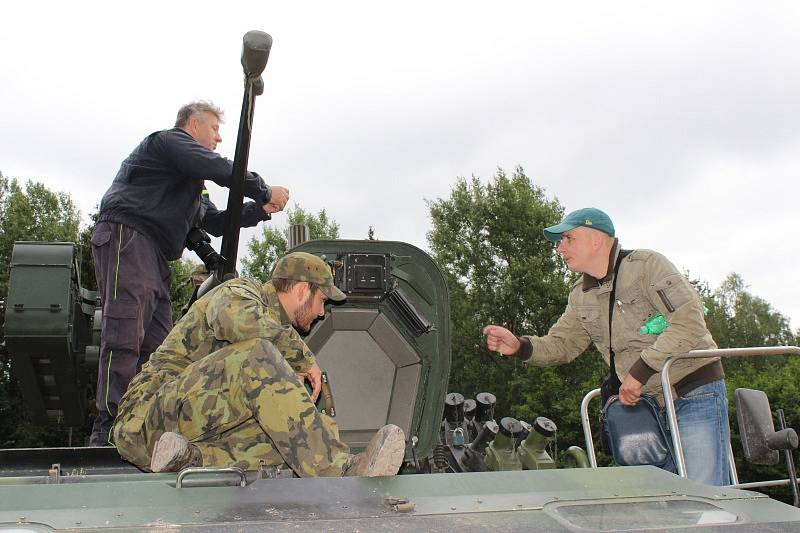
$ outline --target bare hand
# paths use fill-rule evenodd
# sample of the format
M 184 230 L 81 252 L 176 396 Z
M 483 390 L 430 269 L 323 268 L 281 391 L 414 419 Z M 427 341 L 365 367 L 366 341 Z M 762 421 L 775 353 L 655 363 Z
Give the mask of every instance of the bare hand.
M 268 214 L 272 214 L 278 212 L 282 210 L 282 208 L 271 202 L 263 205 L 263 210 Z
M 619 399 L 622 404 L 628 406 L 636 405 L 640 401 L 643 384 L 628 374 L 620 386 L 619 395 Z
M 311 398 L 312 402 L 316 402 L 321 390 L 322 378 L 322 373 L 320 367 L 315 363 L 306 373 L 298 372 L 297 374 L 301 381 L 308 380 L 312 387 L 312 391 Z
M 265 210 L 269 213 L 283 210 L 289 199 L 289 191 L 287 188 L 280 186 L 271 186 L 271 190 L 272 192 L 270 200 L 265 206 Z M 267 206 L 273 206 L 276 211 L 267 211 Z
M 515 353 L 519 350 L 521 344 L 517 337 L 510 331 L 504 327 L 493 325 L 488 325 L 483 329 L 483 333 L 487 338 L 487 346 L 490 351 L 496 351 L 503 355 L 511 355 Z

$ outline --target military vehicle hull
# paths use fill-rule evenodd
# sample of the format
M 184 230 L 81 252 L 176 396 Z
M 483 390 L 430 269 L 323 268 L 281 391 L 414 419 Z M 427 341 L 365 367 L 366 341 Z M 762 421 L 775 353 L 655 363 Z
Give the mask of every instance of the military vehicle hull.
M 269 478 L 270 472 L 200 471 L 166 474 L 144 473 L 119 458 L 114 448 L 65 448 L 32 450 L 0 450 L 0 531 L 147 531 L 164 528 L 192 531 L 318 530 L 351 531 L 415 530 L 602 531 L 633 530 L 800 531 L 800 510 L 754 492 L 701 485 L 652 467 L 590 468 L 404 475 L 384 478 Z M 387 422 L 400 423 L 410 437 L 404 472 L 429 472 L 436 469 L 435 451 L 443 441 L 439 433 L 450 363 L 449 312 L 446 286 L 436 264 L 422 251 L 405 243 L 370 241 L 309 241 L 297 247 L 325 258 L 336 267 L 338 285 L 349 294 L 348 302 L 330 308 L 306 338 L 331 376 L 331 388 L 344 438 L 357 450 L 376 427 Z
M 182 478 L 178 489 L 176 474 L 67 475 L 55 480 L 51 475 L 0 479 L 0 527 L 22 531 L 81 530 L 148 531 L 165 528 L 192 531 L 320 530 L 331 531 L 439 531 L 452 530 L 471 531 L 491 529 L 510 531 L 598 531 L 639 530 L 797 531 L 800 526 L 800 510 L 753 492 L 700 485 L 652 467 L 610 468 L 416 475 L 375 478 L 258 479 L 252 471 L 242 485 L 238 474 L 200 473 Z

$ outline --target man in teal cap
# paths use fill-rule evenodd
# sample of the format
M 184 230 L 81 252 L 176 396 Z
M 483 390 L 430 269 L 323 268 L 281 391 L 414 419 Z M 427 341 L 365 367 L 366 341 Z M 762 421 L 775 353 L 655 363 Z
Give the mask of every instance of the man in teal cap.
M 489 349 L 533 364 L 551 366 L 571 362 L 593 343 L 611 368 L 608 385 L 624 406 L 636 405 L 645 393 L 664 403 L 659 373 L 668 357 L 696 349 L 714 349 L 716 345 L 705 325 L 702 301 L 693 286 L 662 254 L 649 250 L 622 250 L 615 236 L 614 225 L 607 214 L 597 208 L 585 208 L 569 213 L 559 224 L 544 229 L 545 238 L 554 243 L 570 271 L 584 274 L 571 289 L 566 310 L 545 336 L 517 336 L 503 326 L 491 325 L 484 328 Z M 677 394 L 675 402 L 679 428 L 689 478 L 712 485 L 724 485 L 730 483 L 728 455 L 729 431 L 724 373 L 719 359 L 680 359 L 671 366 L 670 381 Z M 640 332 L 643 322 L 661 313 L 670 326 L 657 335 Z M 673 458 L 667 453 L 666 462 L 656 465 L 671 471 L 675 470 Z

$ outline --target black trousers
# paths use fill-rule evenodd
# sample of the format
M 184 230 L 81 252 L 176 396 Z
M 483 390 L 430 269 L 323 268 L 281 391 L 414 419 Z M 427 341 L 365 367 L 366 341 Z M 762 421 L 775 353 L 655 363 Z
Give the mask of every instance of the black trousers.
M 91 240 L 97 280 L 102 302 L 102 325 L 96 401 L 98 416 L 94 422 L 90 442 L 91 446 L 108 446 L 109 432 L 116 416 L 119 402 L 131 380 L 152 353 L 161 343 L 172 328 L 170 297 L 171 273 L 167 261 L 151 239 L 125 225 L 108 222 L 99 222 L 94 229 Z

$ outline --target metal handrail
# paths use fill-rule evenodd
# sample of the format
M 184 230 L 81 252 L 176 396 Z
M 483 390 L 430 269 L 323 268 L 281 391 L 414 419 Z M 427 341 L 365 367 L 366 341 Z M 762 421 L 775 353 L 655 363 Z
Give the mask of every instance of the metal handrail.
M 682 477 L 687 478 L 686 466 L 677 423 L 677 417 L 674 406 L 674 397 L 669 380 L 669 372 L 674 361 L 681 359 L 721 357 L 741 357 L 787 355 L 800 355 L 800 347 L 789 346 L 741 348 L 695 350 L 668 358 L 661 372 L 662 387 L 664 395 L 667 418 L 673 442 L 676 468 Z M 581 404 L 581 419 L 589 461 L 591 468 L 597 468 L 597 463 L 588 411 L 589 402 L 600 395 L 600 389 L 598 388 L 587 393 L 584 397 Z M 755 482 L 740 484 L 734 461 L 732 448 L 729 441 L 728 451 L 732 488 L 747 488 L 789 485 L 790 479 Z
M 590 465 L 591 468 L 597 468 L 597 464 L 592 433 L 588 413 L 588 406 L 591 400 L 601 395 L 601 388 L 597 388 L 586 394 L 583 399 L 581 405 L 581 412 L 580 412 L 586 447 Z
M 683 452 L 674 404 L 674 398 L 669 378 L 669 372 L 674 362 L 680 359 L 723 357 L 742 357 L 788 355 L 800 355 L 800 347 L 790 346 L 778 346 L 772 347 L 738 348 L 694 350 L 683 354 L 678 354 L 668 358 L 661 371 L 661 382 L 664 396 L 664 400 L 673 446 L 675 463 L 678 474 L 685 478 L 688 477 L 686 469 L 685 458 Z M 731 446 L 729 442 L 728 449 L 732 486 L 738 488 L 744 488 L 739 484 Z M 746 483 L 746 487 L 767 486 L 761 484 L 766 482 Z M 783 480 L 788 484 L 789 480 Z

